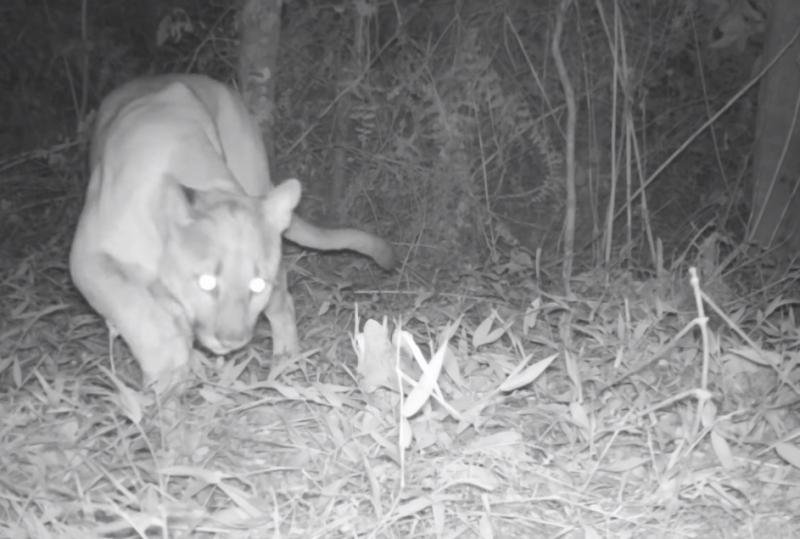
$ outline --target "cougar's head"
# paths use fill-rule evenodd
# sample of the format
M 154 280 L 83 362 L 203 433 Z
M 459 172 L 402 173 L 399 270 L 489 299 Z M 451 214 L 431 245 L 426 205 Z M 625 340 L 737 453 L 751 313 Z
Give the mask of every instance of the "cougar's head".
M 267 197 L 259 198 L 221 191 L 197 191 L 180 186 L 174 181 L 169 193 L 162 202 L 172 208 L 169 222 L 165 224 L 167 235 L 160 275 L 163 285 L 182 306 L 193 327 L 196 339 L 213 353 L 222 355 L 244 346 L 251 340 L 258 317 L 268 304 L 274 286 L 278 286 L 281 260 L 281 236 L 291 222 L 292 213 L 300 198 L 300 183 L 289 179 L 273 189 Z

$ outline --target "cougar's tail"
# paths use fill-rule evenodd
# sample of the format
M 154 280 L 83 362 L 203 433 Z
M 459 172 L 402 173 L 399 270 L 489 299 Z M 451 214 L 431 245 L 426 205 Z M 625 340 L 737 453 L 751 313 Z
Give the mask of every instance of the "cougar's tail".
M 397 258 L 391 246 L 384 240 L 374 235 L 355 229 L 327 229 L 318 227 L 304 220 L 297 215 L 293 215 L 289 228 L 284 232 L 284 236 L 291 241 L 301 246 L 324 251 L 339 250 L 351 250 L 362 254 L 371 258 L 386 271 L 393 269 L 397 263 Z

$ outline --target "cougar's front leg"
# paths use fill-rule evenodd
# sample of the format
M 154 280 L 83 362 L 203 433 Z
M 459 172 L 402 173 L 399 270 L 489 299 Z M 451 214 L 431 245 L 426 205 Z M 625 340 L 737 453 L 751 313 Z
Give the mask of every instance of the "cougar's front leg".
M 124 267 L 107 255 L 94 255 L 92 261 L 84 261 L 85 267 L 91 267 L 90 279 L 82 279 L 80 275 L 74 275 L 73 279 L 88 301 L 124 339 L 141 368 L 144 385 L 156 384 L 157 388 L 164 389 L 179 381 L 187 372 L 192 351 L 193 335 L 190 323 L 183 314 L 183 310 L 175 299 L 158 284 L 153 285 L 137 282 L 130 272 L 126 272 Z
M 300 350 L 293 299 L 289 295 L 285 268 L 282 264 L 268 304 L 265 310 L 265 314 L 269 321 L 271 326 L 273 342 L 273 355 L 285 354 L 296 355 Z

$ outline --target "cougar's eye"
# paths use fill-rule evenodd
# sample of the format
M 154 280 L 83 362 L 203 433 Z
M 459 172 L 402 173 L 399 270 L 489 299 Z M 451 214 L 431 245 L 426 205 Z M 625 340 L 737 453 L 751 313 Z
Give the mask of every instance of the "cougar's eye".
M 255 294 L 262 293 L 267 288 L 267 284 L 265 280 L 261 278 L 257 277 L 251 280 L 249 286 L 250 291 Z
M 197 283 L 201 290 L 208 292 L 213 291 L 217 286 L 217 279 L 214 275 L 208 274 L 202 274 L 198 279 Z

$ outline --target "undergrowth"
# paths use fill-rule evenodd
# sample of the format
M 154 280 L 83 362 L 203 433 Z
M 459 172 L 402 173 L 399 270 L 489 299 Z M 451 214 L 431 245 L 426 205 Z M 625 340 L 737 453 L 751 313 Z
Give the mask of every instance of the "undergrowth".
M 561 42 L 578 109 L 573 169 L 568 160 L 563 82 L 551 65 L 556 3 L 528 0 L 390 3 L 375 11 L 303 2 L 286 3 L 277 84 L 274 177 L 300 177 L 306 189 L 301 213 L 317 221 L 358 226 L 391 238 L 405 258 L 401 272 L 381 277 L 364 261 L 344 256 L 289 256 L 304 354 L 282 363 L 270 358 L 266 323 L 249 346 L 225 359 L 198 354 L 183 393 L 164 399 L 140 388 L 138 370 L 123 342 L 109 348 L 108 331 L 70 284 L 65 260 L 86 181 L 85 139 L 97 101 L 119 83 L 141 72 L 198 71 L 229 81 L 236 63 L 236 11 L 213 2 L 176 2 L 167 9 L 146 13 L 123 1 L 91 6 L 85 18 L 72 6 L 45 3 L 46 13 L 17 1 L 0 6 L 0 29 L 9 36 L 0 73 L 8 78 L 0 166 L 0 537 L 233 537 L 362 538 L 549 537 L 583 538 L 796 537 L 799 513 L 797 266 L 740 244 L 748 191 L 739 183 L 752 137 L 754 94 L 745 94 L 682 152 L 674 151 L 745 84 L 758 48 L 756 33 L 735 50 L 715 25 L 732 17 L 703 2 L 577 2 L 568 14 Z M 565 251 L 564 216 L 568 181 L 576 187 L 575 267 L 567 288 L 559 272 Z M 635 190 L 664 164 L 662 175 L 637 196 Z

